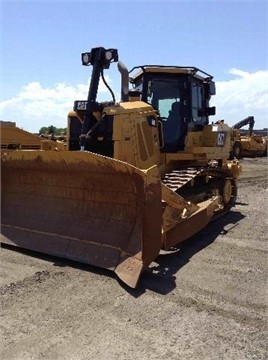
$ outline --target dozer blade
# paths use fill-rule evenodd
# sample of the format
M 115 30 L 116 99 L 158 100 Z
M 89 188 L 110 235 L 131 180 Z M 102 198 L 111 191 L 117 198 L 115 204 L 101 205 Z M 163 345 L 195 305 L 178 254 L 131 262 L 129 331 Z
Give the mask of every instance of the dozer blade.
M 161 246 L 161 225 L 162 219 L 161 196 L 161 187 L 158 169 L 154 167 L 143 171 L 123 162 L 88 152 L 15 151 L 8 154 L 2 154 L 2 194 L 1 202 L 2 212 L 1 241 L 8 244 L 113 270 L 119 278 L 131 287 L 135 287 L 142 271 L 158 256 Z

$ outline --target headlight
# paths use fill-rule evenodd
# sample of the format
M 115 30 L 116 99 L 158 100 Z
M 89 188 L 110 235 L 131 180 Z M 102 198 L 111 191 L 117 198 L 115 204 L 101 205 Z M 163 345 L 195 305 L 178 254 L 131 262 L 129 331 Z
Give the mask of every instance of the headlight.
M 91 53 L 82 53 L 82 64 L 85 65 L 89 65 L 91 62 Z
M 106 51 L 105 54 L 105 58 L 108 62 L 109 61 L 112 59 L 113 55 L 111 51 Z

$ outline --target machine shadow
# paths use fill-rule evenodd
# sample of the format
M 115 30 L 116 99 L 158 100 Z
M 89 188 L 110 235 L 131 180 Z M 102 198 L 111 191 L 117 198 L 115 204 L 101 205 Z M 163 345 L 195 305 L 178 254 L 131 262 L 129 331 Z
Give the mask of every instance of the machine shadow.
M 191 257 L 211 244 L 221 234 L 227 234 L 230 229 L 237 225 L 239 221 L 246 216 L 237 211 L 232 210 L 224 216 L 212 222 L 208 225 L 204 229 L 181 244 L 180 247 L 171 249 L 169 252 L 161 252 L 157 258 L 148 269 L 146 269 L 142 275 L 137 288 L 133 289 L 129 287 L 117 278 L 116 274 L 112 271 L 79 262 L 29 250 L 6 244 L 1 244 L 1 247 L 24 254 L 27 256 L 40 259 L 51 263 L 56 267 L 69 267 L 117 280 L 120 285 L 132 296 L 137 298 L 149 290 L 160 294 L 165 295 L 172 291 L 176 286 L 176 275 L 180 269 L 190 261 Z
M 69 267 L 80 270 L 107 277 L 116 279 L 116 275 L 112 271 L 102 268 L 96 267 L 92 265 L 79 262 L 72 260 L 38 252 L 31 250 L 17 247 L 17 246 L 1 243 L 0 248 L 7 249 L 27 256 L 32 258 L 41 260 L 52 264 L 53 266 L 61 268 Z
M 180 247 L 172 249 L 172 251 L 161 254 L 158 257 L 149 269 L 142 274 L 140 282 L 136 289 L 130 289 L 122 283 L 122 285 L 132 296 L 139 297 L 148 290 L 153 291 L 160 294 L 165 295 L 172 291 L 176 286 L 176 275 L 181 268 L 186 265 L 195 254 L 204 249 L 215 241 L 220 234 L 226 235 L 233 227 L 237 226 L 238 222 L 246 216 L 237 211 L 233 210 L 224 216 L 212 222 L 204 229 L 181 244 Z

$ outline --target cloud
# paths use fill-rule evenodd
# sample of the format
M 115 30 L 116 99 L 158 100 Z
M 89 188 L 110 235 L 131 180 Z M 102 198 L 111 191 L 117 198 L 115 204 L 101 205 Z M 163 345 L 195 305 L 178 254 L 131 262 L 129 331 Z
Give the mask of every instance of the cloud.
M 224 119 L 226 123 L 232 125 L 241 120 L 251 115 L 255 117 L 255 128 L 261 129 L 268 126 L 267 122 L 268 114 L 268 70 L 259 71 L 252 73 L 233 68 L 228 72 L 234 77 L 229 81 L 216 82 L 216 89 L 217 94 L 213 97 L 212 96 L 211 104 L 216 106 L 216 115 L 213 119 Z
M 68 85 L 61 83 L 56 84 L 51 88 L 44 88 L 41 83 L 36 81 L 23 86 L 19 93 L 15 97 L 1 101 L 0 108 L 1 120 L 16 122 L 17 126 L 31 132 L 38 132 L 41 127 L 46 126 L 53 125 L 57 127 L 67 127 L 67 115 L 70 110 L 72 110 L 74 100 L 83 100 L 87 98 L 89 83 L 87 84 Z M 100 98 L 105 97 L 111 98 L 105 85 L 100 80 L 99 91 Z M 108 84 L 111 83 L 111 79 L 108 77 L 104 77 Z
M 89 83 L 85 84 L 69 85 L 63 83 L 59 83 L 50 88 L 44 87 L 40 82 L 36 81 L 23 86 L 19 92 L 15 97 L 5 100 L 0 103 L 0 109 L 1 119 L 3 120 L 16 122 L 18 127 L 33 132 L 38 132 L 42 126 L 46 126 L 53 125 L 57 127 L 66 127 L 67 123 L 67 114 L 72 108 L 74 100 L 79 99 L 79 100 L 86 99 L 88 90 Z M 260 128 L 267 127 L 268 109 L 268 70 L 259 71 L 251 73 L 237 69 L 230 69 L 231 80 L 216 82 L 217 94 L 211 98 L 211 104 L 216 106 L 216 115 L 210 119 L 213 121 L 223 118 L 230 126 L 250 115 L 255 116 L 255 128 Z M 102 82 L 100 81 L 98 101 L 110 100 L 111 96 Z M 107 76 L 106 80 L 111 86 L 112 80 Z

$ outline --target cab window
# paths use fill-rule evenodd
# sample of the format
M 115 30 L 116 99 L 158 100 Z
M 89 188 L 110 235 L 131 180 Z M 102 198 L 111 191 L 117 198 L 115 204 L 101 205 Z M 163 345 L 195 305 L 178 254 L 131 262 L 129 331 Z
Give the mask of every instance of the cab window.
M 202 123 L 203 117 L 198 114 L 198 110 L 202 110 L 203 106 L 203 89 L 201 85 L 197 83 L 192 83 L 192 118 L 194 122 Z

